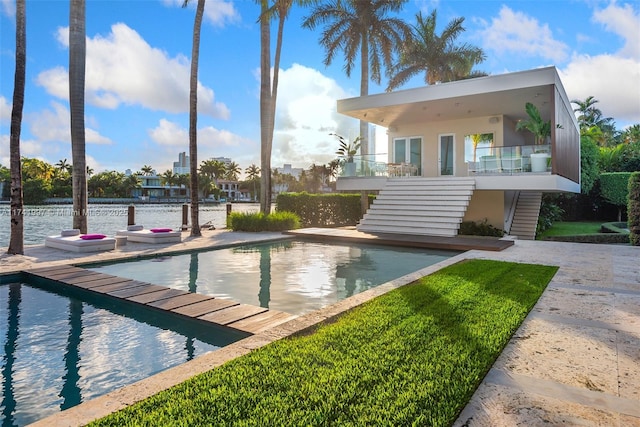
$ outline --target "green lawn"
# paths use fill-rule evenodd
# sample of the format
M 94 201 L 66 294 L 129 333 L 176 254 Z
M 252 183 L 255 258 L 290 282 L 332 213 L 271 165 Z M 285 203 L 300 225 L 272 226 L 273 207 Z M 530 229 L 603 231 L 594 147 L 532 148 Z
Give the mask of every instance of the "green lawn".
M 545 231 L 538 237 L 539 239 L 550 236 L 566 236 L 590 234 L 596 234 L 600 233 L 602 222 L 554 222 L 551 228 Z
M 93 426 L 152 426 L 240 425 L 244 426 L 393 425 L 451 425 L 512 335 L 538 299 L 558 268 L 483 260 L 470 260 L 453 265 L 363 304 L 332 323 L 320 326 L 312 333 L 275 342 L 94 423 Z

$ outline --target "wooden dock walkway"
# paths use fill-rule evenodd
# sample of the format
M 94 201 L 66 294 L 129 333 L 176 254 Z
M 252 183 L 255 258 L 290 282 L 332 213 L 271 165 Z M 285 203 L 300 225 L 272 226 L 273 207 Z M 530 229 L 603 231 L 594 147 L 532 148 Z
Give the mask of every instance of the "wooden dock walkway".
M 218 298 L 201 294 L 193 293 L 111 275 L 96 272 L 73 266 L 56 266 L 26 270 L 27 274 L 115 298 L 143 305 L 155 309 L 170 312 L 190 318 L 211 323 L 219 326 L 231 328 L 252 334 L 257 333 L 297 317 L 288 313 L 240 303 L 231 300 Z

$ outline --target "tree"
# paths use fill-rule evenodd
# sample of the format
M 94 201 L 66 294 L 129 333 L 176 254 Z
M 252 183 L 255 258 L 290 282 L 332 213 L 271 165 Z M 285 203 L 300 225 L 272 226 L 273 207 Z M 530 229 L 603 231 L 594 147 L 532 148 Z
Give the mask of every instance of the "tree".
M 153 175 L 153 168 L 149 165 L 144 165 L 141 169 L 142 174 L 145 176 L 149 176 Z
M 196 14 L 194 22 L 191 65 L 190 76 L 190 95 L 189 134 L 190 171 L 194 172 L 190 174 L 191 203 L 191 231 L 190 235 L 193 237 L 201 236 L 201 232 L 199 224 L 199 201 L 197 196 L 198 192 L 197 131 L 197 100 L 198 78 L 198 70 L 200 39 L 201 28 L 205 4 L 205 0 L 198 0 L 196 10 Z M 188 4 L 189 0 L 184 0 L 183 7 Z
M 68 173 L 72 173 L 72 165 L 68 163 L 67 159 L 66 158 L 58 161 L 55 166 L 60 171 L 67 171 Z
M 456 45 L 456 40 L 461 33 L 466 30 L 463 26 L 464 18 L 458 18 L 451 20 L 440 35 L 436 35 L 436 23 L 437 13 L 435 9 L 425 19 L 420 11 L 416 16 L 416 24 L 413 28 L 413 36 L 404 46 L 399 63 L 392 69 L 387 91 L 391 91 L 405 83 L 413 76 L 425 72 L 424 81 L 430 85 L 440 82 L 448 82 L 470 77 L 477 77 L 486 74 L 479 72 L 472 72 L 473 67 L 485 60 L 485 55 L 481 48 L 465 43 Z
M 248 180 L 253 183 L 253 197 L 255 201 L 256 193 L 256 181 L 260 179 L 260 168 L 254 164 L 251 164 L 250 166 L 245 169 L 245 173 Z
M 26 66 L 26 0 L 16 0 L 16 51 L 13 100 L 10 129 L 10 174 L 11 178 L 10 207 L 11 211 L 10 216 L 10 240 L 8 250 L 8 254 L 24 254 L 24 217 L 23 213 L 24 203 L 23 197 L 20 143 L 21 126 L 24 101 Z
M 122 197 L 133 197 L 132 191 L 135 189 L 141 188 L 142 184 L 141 180 L 137 174 L 133 174 L 124 177 L 122 184 Z
M 164 185 L 168 185 L 169 187 L 169 198 L 171 195 L 171 190 L 173 185 L 176 184 L 177 175 L 174 174 L 172 170 L 166 170 L 165 172 L 160 175 L 162 184 Z M 196 192 L 192 192 L 192 194 L 196 194 L 197 195 L 197 190 L 196 188 Z M 197 196 L 196 198 L 197 201 Z
M 411 28 L 402 19 L 387 17 L 389 13 L 399 12 L 407 0 L 333 0 L 314 9 L 311 15 L 304 19 L 302 26 L 314 30 L 318 25 L 327 24 L 319 41 L 326 51 L 324 62 L 326 66 L 330 65 L 339 49 L 344 52 L 346 74 L 349 78 L 359 55 L 361 76 L 360 85 L 360 96 L 368 95 L 369 79 L 379 84 L 381 79 L 381 70 L 383 66 L 388 70 L 392 68 L 394 55 L 407 40 L 412 40 Z M 368 122 L 360 120 L 360 135 L 362 143 L 362 156 L 368 155 Z
M 241 168 L 238 164 L 234 162 L 229 162 L 226 166 L 225 178 L 232 181 L 237 181 L 238 177 L 241 172 Z
M 72 175 L 73 201 L 73 228 L 80 229 L 81 233 L 87 233 L 88 204 L 85 144 L 84 105 L 85 97 L 85 65 L 86 59 L 85 0 L 71 0 L 70 13 L 69 40 L 69 97 L 71 124 L 71 138 L 73 170 Z
M 590 132 L 591 136 L 595 138 L 595 127 L 599 130 L 596 140 L 600 146 L 607 146 L 615 143 L 616 133 L 615 124 L 613 118 L 609 117 L 603 117 L 602 111 L 594 106 L 598 101 L 593 96 L 589 96 L 583 101 L 575 99 L 570 102 L 578 105 L 574 110 L 577 115 L 577 119 L 582 133 L 585 131 Z

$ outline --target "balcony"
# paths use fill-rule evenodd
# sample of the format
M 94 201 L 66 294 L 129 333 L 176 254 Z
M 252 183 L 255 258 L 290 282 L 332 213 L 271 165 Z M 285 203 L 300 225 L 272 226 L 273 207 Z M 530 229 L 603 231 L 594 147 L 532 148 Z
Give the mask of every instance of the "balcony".
M 494 147 L 478 148 L 475 154 L 476 161 L 467 161 L 469 176 L 490 174 L 499 175 L 530 174 L 551 173 L 552 168 L 551 145 L 524 145 L 522 146 Z

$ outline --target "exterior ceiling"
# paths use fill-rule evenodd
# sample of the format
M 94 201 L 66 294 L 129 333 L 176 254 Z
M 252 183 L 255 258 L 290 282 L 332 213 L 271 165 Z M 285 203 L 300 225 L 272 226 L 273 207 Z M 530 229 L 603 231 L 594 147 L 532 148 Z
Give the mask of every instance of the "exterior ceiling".
M 388 128 L 410 123 L 452 120 L 467 118 L 504 115 L 515 121 L 526 118 L 525 103 L 530 101 L 537 106 L 543 118 L 550 118 L 554 95 L 554 86 L 560 82 L 554 67 L 523 72 L 484 77 L 362 97 L 338 100 L 338 112 L 362 120 Z

